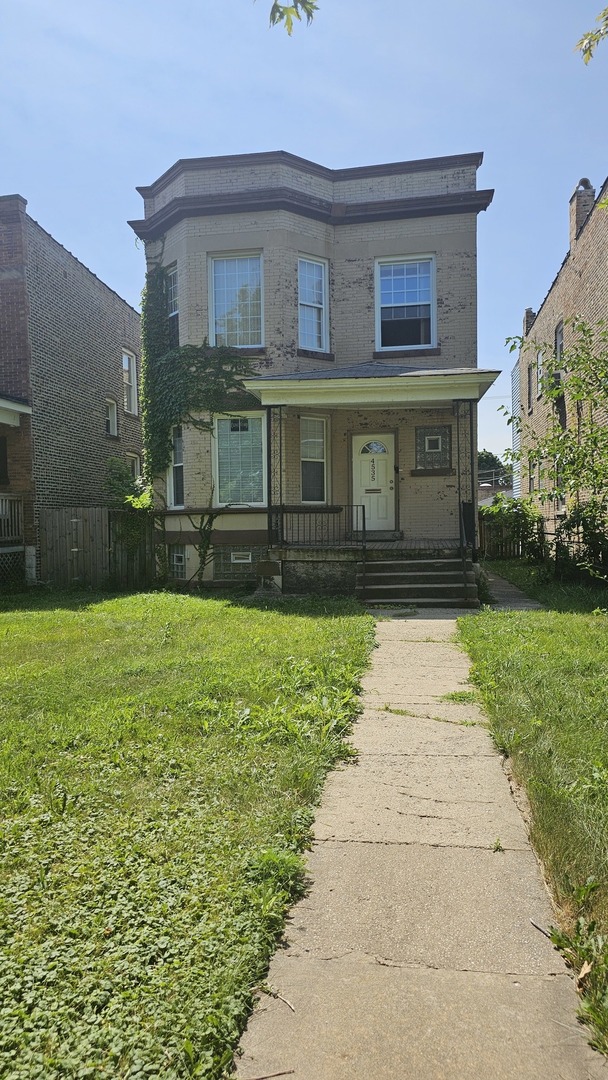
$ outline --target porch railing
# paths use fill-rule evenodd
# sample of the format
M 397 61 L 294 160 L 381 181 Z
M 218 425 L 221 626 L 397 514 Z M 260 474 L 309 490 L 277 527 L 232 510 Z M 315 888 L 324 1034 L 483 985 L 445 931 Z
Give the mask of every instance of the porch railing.
M 321 548 L 365 548 L 366 539 L 365 510 L 364 505 L 337 505 L 320 508 L 305 506 L 285 506 L 272 508 L 269 514 L 269 531 L 271 546 L 283 546 Z
M 23 526 L 22 501 L 20 497 L 0 494 L 0 546 L 22 545 L 24 541 Z

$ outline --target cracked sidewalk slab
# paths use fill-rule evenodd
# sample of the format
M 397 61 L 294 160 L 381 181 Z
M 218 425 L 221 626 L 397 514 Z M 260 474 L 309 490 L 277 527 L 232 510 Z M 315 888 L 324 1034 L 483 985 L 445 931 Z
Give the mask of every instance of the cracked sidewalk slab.
M 265 998 L 253 1016 L 242 1045 L 244 1054 L 237 1067 L 239 1080 L 291 1070 L 295 1080 L 486 1080 L 607 1080 L 600 1058 L 588 1048 L 571 1012 L 571 983 L 567 976 L 529 976 L 447 971 L 410 967 L 395 967 L 379 958 L 308 960 L 280 956 L 272 963 L 270 984 L 285 1000 Z
M 525 849 L 528 843 L 524 825 L 512 799 L 499 757 L 451 757 L 412 755 L 406 757 L 389 753 L 382 756 L 362 756 L 357 763 L 331 775 L 326 784 L 324 796 L 314 827 L 314 839 L 365 840 L 482 847 L 490 848 L 499 837 L 504 848 Z
M 543 975 L 564 973 L 563 960 L 548 940 L 531 922 L 547 928 L 554 920 L 545 887 L 532 851 L 493 852 L 488 850 L 429 847 L 421 845 L 404 846 L 398 854 L 385 845 L 337 844 L 330 842 L 315 845 L 307 860 L 314 887 L 293 909 L 284 935 L 289 954 L 307 959 L 366 952 L 389 958 L 394 963 L 421 964 L 445 969 Z M 475 903 L 471 886 L 484 880 L 484 904 Z

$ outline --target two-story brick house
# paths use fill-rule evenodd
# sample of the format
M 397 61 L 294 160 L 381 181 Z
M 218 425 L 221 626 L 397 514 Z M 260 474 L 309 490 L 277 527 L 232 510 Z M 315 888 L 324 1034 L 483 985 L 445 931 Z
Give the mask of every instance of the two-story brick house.
M 28 580 L 34 581 L 39 571 L 39 522 L 46 509 L 104 505 L 109 500 L 105 487 L 108 459 L 118 457 L 125 461 L 134 476 L 140 472 L 141 438 L 138 399 L 140 315 L 91 272 L 26 213 L 26 200 L 19 195 L 0 196 L 0 581 L 13 579 L 25 565 Z
M 562 368 L 564 351 L 572 347 L 576 334 L 571 319 L 581 320 L 592 327 L 608 319 L 608 212 L 602 204 L 608 196 L 608 179 L 598 194 L 586 177 L 579 182 L 569 202 L 569 249 L 538 311 L 528 308 L 524 314 L 522 347 L 513 372 L 513 415 L 522 421 L 514 429 L 514 448 L 521 456 L 515 476 L 517 494 L 538 499 L 546 519 L 549 534 L 553 533 L 558 521 L 566 512 L 563 501 L 541 499 L 542 489 L 551 490 L 556 479 L 554 466 L 549 462 L 538 462 L 533 454 L 535 436 L 544 435 L 555 417 L 563 428 L 576 429 L 580 410 L 568 398 L 567 385 Z M 564 392 L 557 400 L 547 400 L 546 389 L 547 379 L 559 382 Z M 595 405 L 592 420 L 601 425 L 608 424 L 608 417 L 602 407 Z
M 355 586 L 356 545 L 363 538 L 387 551 L 453 551 L 474 540 L 476 404 L 498 373 L 477 369 L 476 314 L 476 217 L 489 205 L 493 192 L 475 190 L 481 153 L 334 170 L 283 152 L 181 160 L 151 185 L 138 189 L 144 198 L 145 218 L 130 224 L 145 243 L 148 266 L 163 265 L 168 273 L 169 310 L 180 344 L 225 344 L 253 358 L 258 375 L 246 381 L 249 402 L 216 418 L 213 437 L 184 425 L 174 431 L 174 460 L 167 479 L 169 555 L 174 576 L 189 578 L 196 570 L 195 539 L 188 513 L 213 506 L 222 510 L 213 534 L 215 578 L 222 581 L 250 573 L 254 563 L 271 553 L 273 575 L 283 588 Z

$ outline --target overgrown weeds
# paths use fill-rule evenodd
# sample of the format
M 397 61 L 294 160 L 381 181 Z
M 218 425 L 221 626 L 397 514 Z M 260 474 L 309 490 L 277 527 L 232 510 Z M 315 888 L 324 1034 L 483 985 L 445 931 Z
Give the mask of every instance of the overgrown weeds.
M 35 1077 L 220 1077 L 229 1070 L 233 1050 L 251 1005 L 251 988 L 262 980 L 288 907 L 304 888 L 301 853 L 307 844 L 314 805 L 327 769 L 348 752 L 342 739 L 358 709 L 358 680 L 372 645 L 372 620 L 349 602 L 250 604 L 157 593 L 101 600 L 93 595 L 37 595 L 0 615 L 4 665 L 0 677 L 4 724 L 0 761 L 1 849 L 0 898 L 0 1072 L 17 1080 Z
M 484 609 L 476 618 L 460 620 L 460 635 L 473 660 L 472 679 L 481 694 L 497 745 L 512 758 L 514 774 L 527 790 L 532 812 L 531 837 L 550 879 L 563 916 L 562 927 L 552 937 L 577 972 L 582 998 L 581 1017 L 592 1026 L 592 1044 L 608 1052 L 608 717 L 605 688 L 608 683 L 608 615 L 601 609 L 585 610 L 590 603 L 588 592 L 579 586 L 560 586 L 556 597 L 561 610 L 496 612 Z M 555 595 L 556 585 L 536 582 L 534 592 L 544 602 Z M 521 586 L 524 574 L 511 575 Z

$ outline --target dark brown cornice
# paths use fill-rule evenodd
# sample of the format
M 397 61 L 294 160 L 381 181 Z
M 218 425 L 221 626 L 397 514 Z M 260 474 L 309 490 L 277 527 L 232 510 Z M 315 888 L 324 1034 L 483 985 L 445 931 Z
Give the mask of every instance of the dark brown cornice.
M 233 194 L 186 196 L 175 198 L 148 219 L 129 221 L 130 225 L 141 240 L 155 241 L 185 218 L 227 215 L 238 213 L 256 213 L 282 210 L 337 226 L 379 221 L 480 212 L 488 207 L 494 194 L 492 190 L 455 192 L 447 194 L 354 203 L 333 203 L 287 188 L 273 188 Z
M 150 185 L 137 187 L 137 191 L 145 198 L 155 196 L 184 171 L 205 171 L 224 168 L 249 168 L 267 164 L 287 165 L 296 170 L 334 182 L 370 177 L 441 170 L 446 168 L 471 167 L 479 168 L 483 160 L 483 152 L 429 158 L 339 169 L 331 169 L 285 151 L 272 151 L 257 153 L 180 159 Z

